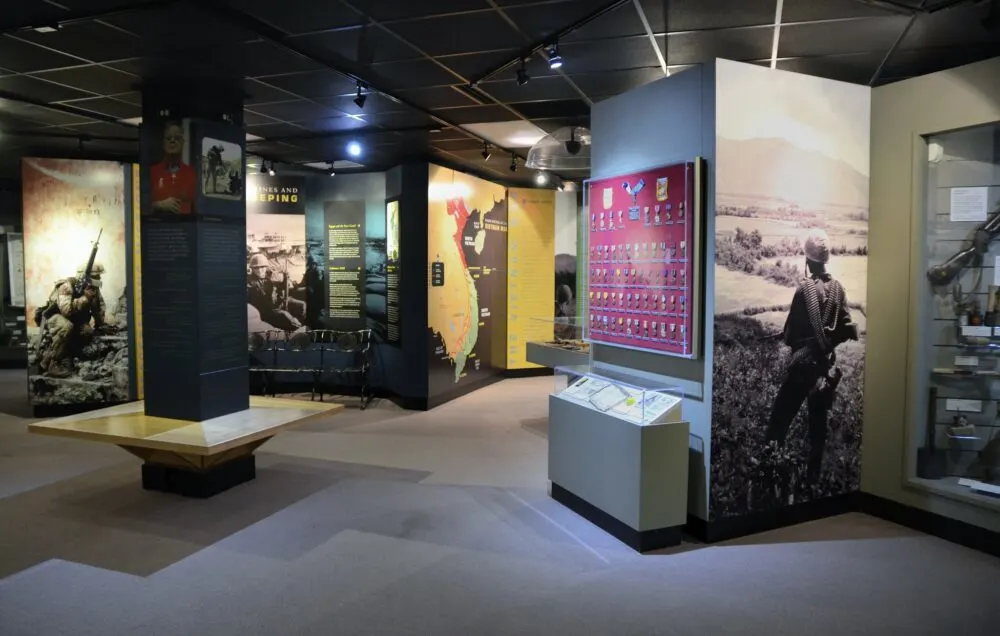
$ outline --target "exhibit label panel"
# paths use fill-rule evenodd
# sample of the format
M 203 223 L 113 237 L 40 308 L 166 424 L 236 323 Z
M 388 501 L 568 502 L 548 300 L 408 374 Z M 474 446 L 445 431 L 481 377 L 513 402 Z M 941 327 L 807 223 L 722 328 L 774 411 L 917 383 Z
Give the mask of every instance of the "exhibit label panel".
M 364 201 L 329 201 L 324 205 L 327 234 L 328 313 L 329 323 L 333 329 L 351 330 L 363 328 L 365 321 L 365 230 L 366 210 Z
M 94 404 L 129 400 L 129 317 L 126 231 L 128 195 L 126 191 L 125 166 L 115 162 L 25 158 L 22 167 L 25 279 L 25 306 L 29 337 L 29 399 L 33 405 Z
M 386 336 L 387 342 L 395 344 L 400 342 L 400 282 L 401 278 L 400 265 L 400 239 L 399 200 L 386 201 L 386 252 L 387 256 L 386 267 L 386 317 L 387 327 Z
M 512 188 L 508 190 L 509 220 L 508 245 L 508 281 L 507 292 L 508 308 L 506 369 L 525 369 L 539 366 L 526 361 L 526 346 L 529 341 L 550 341 L 553 337 L 553 299 L 555 295 L 555 278 L 549 274 L 555 247 L 555 190 Z
M 594 181 L 589 183 L 588 304 L 588 334 L 592 342 L 686 357 L 697 356 L 698 266 L 699 199 L 696 181 L 699 163 L 690 162 Z
M 246 293 L 248 330 L 252 333 L 275 329 L 293 331 L 300 328 L 306 323 L 307 309 L 307 261 L 304 186 L 305 180 L 302 176 L 281 175 L 273 177 L 266 175 L 249 175 L 247 186 L 246 255 L 247 273 Z
M 432 164 L 429 169 L 428 212 L 428 267 L 431 274 L 428 292 L 428 343 L 430 359 L 430 391 L 432 396 L 458 384 L 488 378 L 504 367 L 505 358 L 507 307 L 507 251 L 508 223 L 506 190 L 503 186 Z
M 710 520 L 764 512 L 859 490 L 863 416 L 868 246 L 870 88 L 851 84 L 720 60 L 717 67 L 717 94 L 714 340 L 712 392 Z

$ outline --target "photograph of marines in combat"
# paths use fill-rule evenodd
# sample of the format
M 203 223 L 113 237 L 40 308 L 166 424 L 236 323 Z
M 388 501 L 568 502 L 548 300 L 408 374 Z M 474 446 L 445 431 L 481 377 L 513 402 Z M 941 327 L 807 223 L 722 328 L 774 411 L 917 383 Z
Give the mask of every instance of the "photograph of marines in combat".
M 250 253 L 249 249 L 247 265 L 248 272 L 247 289 L 249 332 L 259 332 L 274 329 L 291 332 L 303 329 L 306 322 L 306 296 L 308 284 L 306 271 L 296 277 L 296 262 L 305 258 L 302 254 L 272 253 L 270 259 L 265 251 Z
M 96 403 L 128 400 L 129 379 L 127 326 L 128 304 L 125 289 L 110 310 L 102 293 L 102 277 L 106 269 L 97 259 L 102 229 L 91 247 L 89 260 L 77 268 L 74 274 L 55 281 L 47 302 L 34 311 L 33 322 L 39 331 L 29 344 L 29 382 L 34 404 Z

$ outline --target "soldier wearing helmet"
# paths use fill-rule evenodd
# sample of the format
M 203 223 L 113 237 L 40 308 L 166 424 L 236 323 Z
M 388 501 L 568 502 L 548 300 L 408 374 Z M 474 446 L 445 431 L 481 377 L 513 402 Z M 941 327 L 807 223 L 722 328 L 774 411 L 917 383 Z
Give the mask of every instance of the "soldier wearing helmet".
M 804 242 L 807 274 L 798 284 L 784 327 L 784 342 L 792 351 L 787 374 L 774 401 L 767 428 L 767 441 L 783 447 L 788 430 L 804 401 L 807 405 L 808 431 L 810 446 L 807 474 L 814 482 L 820 477 L 827 433 L 828 416 L 842 372 L 836 366 L 836 347 L 848 340 L 858 340 L 857 326 L 851 321 L 844 287 L 825 270 L 830 257 L 829 240 L 825 232 L 813 229 Z
M 257 253 L 252 255 L 248 261 L 248 278 L 247 287 L 248 303 L 259 312 L 261 320 L 269 324 L 275 328 L 287 331 L 293 331 L 302 327 L 301 321 L 283 307 L 284 302 L 281 300 L 278 287 L 272 279 L 269 260 L 263 253 Z
M 59 281 L 50 296 L 48 304 L 43 311 L 46 347 L 40 352 L 39 365 L 44 375 L 56 378 L 65 378 L 73 373 L 71 358 L 73 353 L 85 347 L 92 341 L 95 329 L 105 326 L 105 303 L 100 291 L 104 266 L 94 263 L 88 284 L 83 286 L 81 295 L 75 297 L 74 290 L 78 288 L 85 275 L 86 266 L 79 267 L 75 276 Z

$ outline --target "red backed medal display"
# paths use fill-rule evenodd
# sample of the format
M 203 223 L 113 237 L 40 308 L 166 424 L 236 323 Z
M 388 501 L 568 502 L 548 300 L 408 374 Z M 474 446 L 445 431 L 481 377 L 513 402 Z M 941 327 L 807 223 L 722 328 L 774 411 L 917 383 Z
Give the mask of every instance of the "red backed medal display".
M 688 357 L 692 357 L 692 309 L 694 274 L 696 209 L 694 211 L 695 163 L 685 163 L 589 182 L 588 328 L 589 338 L 594 342 Z

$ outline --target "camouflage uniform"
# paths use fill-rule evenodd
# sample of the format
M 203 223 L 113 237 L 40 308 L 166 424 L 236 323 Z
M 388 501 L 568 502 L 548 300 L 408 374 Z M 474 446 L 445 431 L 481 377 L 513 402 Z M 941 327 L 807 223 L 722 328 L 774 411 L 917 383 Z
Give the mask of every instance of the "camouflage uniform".
M 48 339 L 48 345 L 40 358 L 39 365 L 44 374 L 53 377 L 66 377 L 72 373 L 70 358 L 72 352 L 88 345 L 92 340 L 95 328 L 101 328 L 105 323 L 106 305 L 100 292 L 101 278 L 104 268 L 95 264 L 91 277 L 91 287 L 96 291 L 92 299 L 85 294 L 74 299 L 73 295 L 74 287 L 79 283 L 84 274 L 84 269 L 78 270 L 77 275 L 59 282 L 49 298 L 50 309 L 45 321 L 44 332 Z

